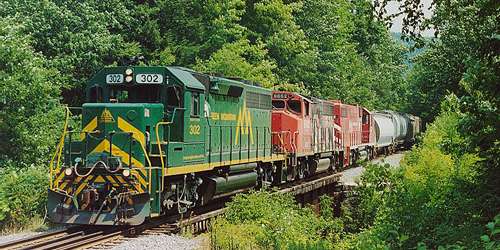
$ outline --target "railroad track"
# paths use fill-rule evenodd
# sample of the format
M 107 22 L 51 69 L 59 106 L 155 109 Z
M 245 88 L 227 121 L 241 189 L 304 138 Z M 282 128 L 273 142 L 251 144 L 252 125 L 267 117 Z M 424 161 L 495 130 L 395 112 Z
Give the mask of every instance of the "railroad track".
M 224 203 L 230 199 L 228 197 L 224 197 L 217 203 L 207 206 L 201 207 L 190 212 L 189 216 L 183 215 L 174 215 L 151 220 L 139 226 L 115 227 L 99 227 L 77 226 L 59 230 L 5 243 L 0 245 L 0 249 L 103 249 L 108 249 L 130 239 L 138 235 L 150 235 L 173 234 L 181 232 L 189 232 L 193 234 L 197 234 L 208 231 L 211 221 L 225 213 Z M 275 192 L 280 193 L 288 193 L 295 195 L 308 192 L 338 182 L 340 177 L 341 173 L 336 173 L 331 175 L 325 174 L 319 175 L 315 178 L 309 178 L 299 182 L 294 186 L 285 185 L 280 189 Z
M 0 245 L 0 249 L 66 249 L 74 249 L 93 241 L 93 242 L 106 240 L 117 235 L 121 232 L 119 229 L 105 228 L 93 228 L 77 226 L 58 230 L 52 232 L 44 233 L 30 237 L 1 244 Z

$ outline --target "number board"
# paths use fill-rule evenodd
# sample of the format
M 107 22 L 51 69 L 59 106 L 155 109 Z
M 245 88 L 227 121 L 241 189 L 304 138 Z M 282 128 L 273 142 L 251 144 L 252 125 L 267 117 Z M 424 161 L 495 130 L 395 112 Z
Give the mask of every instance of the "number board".
M 116 84 L 123 83 L 123 79 L 124 79 L 122 74 L 109 74 L 107 75 L 106 76 L 106 83 L 111 84 Z
M 135 79 L 137 83 L 147 83 L 158 84 L 163 83 L 163 76 L 160 74 L 137 74 Z
M 289 97 L 288 94 L 284 93 L 274 93 L 273 95 L 273 99 L 287 99 Z

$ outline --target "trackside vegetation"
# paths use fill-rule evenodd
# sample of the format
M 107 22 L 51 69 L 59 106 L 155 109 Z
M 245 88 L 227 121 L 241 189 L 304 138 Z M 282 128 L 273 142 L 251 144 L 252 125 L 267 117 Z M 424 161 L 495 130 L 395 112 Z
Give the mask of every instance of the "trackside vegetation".
M 269 88 L 293 90 L 327 99 L 340 99 L 346 103 L 356 103 L 368 108 L 400 110 L 422 117 L 427 124 L 426 131 L 397 169 L 379 165 L 368 165 L 353 196 L 344 201 L 340 217 L 334 218 L 330 199 L 322 197 L 320 215 L 314 214 L 312 209 L 298 206 L 291 197 L 262 192 L 239 195 L 231 202 L 226 216 L 217 220 L 209 234 L 214 247 L 240 249 L 500 249 L 500 121 L 499 117 L 500 47 L 500 7 L 497 0 L 433 0 L 433 15 L 425 18 L 420 0 L 373 1 L 369 0 L 250 0 L 194 1 L 172 0 L 142 1 L 131 0 L 35 1 L 2 0 L 0 4 L 0 230 L 30 229 L 44 219 L 48 176 L 47 166 L 61 132 L 65 106 L 80 106 L 85 98 L 83 88 L 90 77 L 106 65 L 179 65 L 214 74 L 246 78 Z M 394 39 L 388 30 L 390 18 L 385 11 L 386 5 L 398 3 L 404 19 L 403 36 L 408 43 L 424 49 L 408 61 L 409 48 Z M 430 27 L 435 31 L 437 37 L 422 39 L 417 32 Z
M 393 39 L 382 22 L 378 21 L 372 10 L 371 1 L 323 0 L 299 0 L 295 1 L 265 0 L 181 1 L 177 0 L 139 1 L 134 0 L 38 1 L 4 0 L 0 4 L 0 180 L 11 179 L 9 183 L 15 180 L 17 186 L 31 187 L 29 175 L 43 175 L 47 173 L 47 165 L 62 130 L 64 106 L 80 106 L 85 98 L 83 89 L 89 78 L 104 66 L 117 65 L 177 65 L 215 74 L 248 79 L 267 87 L 291 90 L 362 105 L 366 107 L 402 109 L 407 91 L 403 74 L 406 68 L 403 57 L 406 49 Z M 35 210 L 38 217 L 43 217 L 43 196 L 32 195 L 40 201 L 18 206 L 8 197 L 23 197 L 27 194 L 2 186 L 0 198 L 0 227 L 25 227 Z M 45 182 L 38 182 L 37 191 L 46 190 Z
M 457 152 L 457 145 L 462 145 L 465 138 L 457 131 L 462 113 L 452 110 L 444 110 L 433 123 L 429 125 L 418 146 L 406 153 L 400 167 L 394 168 L 381 164 L 368 164 L 353 195 L 343 202 L 341 217 L 333 218 L 331 198 L 323 197 L 320 208 L 322 212 L 316 216 L 310 208 L 300 208 L 293 201 L 292 197 L 264 192 L 238 196 L 228 206 L 229 212 L 222 218 L 218 219 L 212 229 L 211 236 L 213 247 L 224 249 L 410 249 L 493 249 L 500 246 L 500 214 L 490 221 L 485 219 L 481 214 L 487 210 L 496 211 L 498 207 L 483 208 L 484 202 L 488 200 L 489 190 L 485 190 L 481 178 L 482 168 L 478 154 Z

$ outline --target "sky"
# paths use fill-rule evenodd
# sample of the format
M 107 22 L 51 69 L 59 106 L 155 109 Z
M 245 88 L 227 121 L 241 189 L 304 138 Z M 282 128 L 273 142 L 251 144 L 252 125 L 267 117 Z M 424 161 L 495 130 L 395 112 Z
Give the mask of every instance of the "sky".
M 391 32 L 401 32 L 402 28 L 402 22 L 403 16 L 399 16 L 393 20 L 393 24 L 391 28 Z M 396 13 L 400 10 L 398 10 L 399 5 L 400 4 L 395 1 L 390 1 L 386 7 L 387 9 L 387 13 L 390 14 Z M 424 12 L 424 16 L 429 18 L 432 14 L 432 10 L 427 9 L 430 7 L 432 0 L 421 0 L 421 2 L 424 6 L 423 10 Z M 427 30 L 422 33 L 423 37 L 424 36 L 432 37 L 434 34 L 434 30 Z

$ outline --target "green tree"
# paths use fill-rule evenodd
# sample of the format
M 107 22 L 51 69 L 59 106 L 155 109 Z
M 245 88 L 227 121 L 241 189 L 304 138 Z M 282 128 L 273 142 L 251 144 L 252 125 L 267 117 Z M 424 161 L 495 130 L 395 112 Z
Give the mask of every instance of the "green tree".
M 248 29 L 250 41 L 262 41 L 267 49 L 270 56 L 276 63 L 277 67 L 275 71 L 279 78 L 280 82 L 302 83 L 307 84 L 312 78 L 316 69 L 315 59 L 317 55 L 315 48 L 311 46 L 302 29 L 297 23 L 294 15 L 300 10 L 301 3 L 287 3 L 281 0 L 264 0 L 260 1 L 248 0 L 246 3 L 246 12 L 242 19 L 243 25 Z
M 234 43 L 224 45 L 220 50 L 213 53 L 208 60 L 199 60 L 195 66 L 195 69 L 205 72 L 219 73 L 224 75 L 242 78 L 261 83 L 266 87 L 272 87 L 277 81 L 273 71 L 276 67 L 275 63 L 267 59 L 267 51 L 265 49 L 263 44 L 251 45 L 248 40 L 241 40 Z
M 120 34 L 113 34 L 111 30 L 119 30 L 123 28 L 123 23 L 130 19 L 126 6 L 119 1 L 108 2 L 96 1 L 17 1 L 3 1 L 0 10 L 0 17 L 11 17 L 23 24 L 24 31 L 32 36 L 32 45 L 35 51 L 42 53 L 52 68 L 56 68 L 60 73 L 53 78 L 62 86 L 64 102 L 73 105 L 80 105 L 83 100 L 83 87 L 90 76 L 104 66 L 113 63 L 122 58 L 138 53 L 137 43 L 126 43 Z M 107 14 L 108 10 L 113 13 Z
M 0 130 L 0 166 L 12 165 L 17 166 L 25 166 L 41 164 L 48 159 L 48 155 L 54 147 L 61 123 L 63 110 L 59 104 L 59 85 L 53 80 L 58 71 L 46 67 L 46 62 L 43 56 L 35 52 L 30 45 L 31 37 L 24 34 L 22 26 L 12 19 L 0 18 L 0 83 Z

